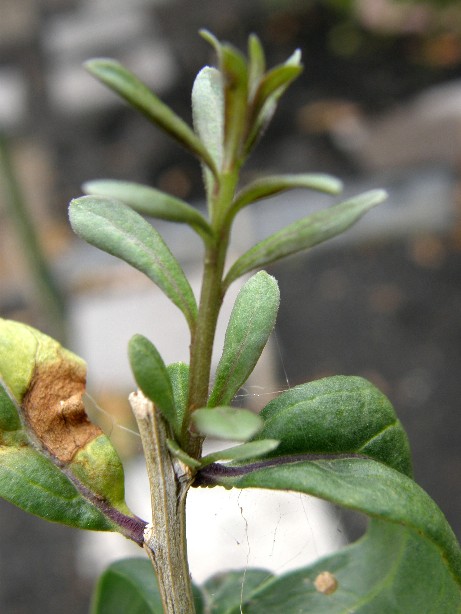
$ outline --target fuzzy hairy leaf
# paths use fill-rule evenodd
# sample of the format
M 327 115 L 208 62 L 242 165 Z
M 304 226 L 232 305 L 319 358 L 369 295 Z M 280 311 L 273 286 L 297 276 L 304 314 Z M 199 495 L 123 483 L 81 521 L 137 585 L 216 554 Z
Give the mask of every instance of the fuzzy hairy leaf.
M 198 432 L 203 435 L 223 439 L 239 441 L 245 441 L 249 439 L 262 428 L 263 423 L 259 416 L 253 412 L 248 410 L 224 406 L 223 407 L 205 408 L 198 409 L 193 412 L 191 419 L 193 424 Z
M 156 218 L 189 225 L 201 236 L 211 237 L 211 229 L 207 221 L 195 208 L 178 198 L 151 187 L 142 185 L 136 183 L 117 180 L 102 179 L 87 182 L 82 186 L 87 195 L 99 196 L 122 201 L 140 214 Z
M 72 200 L 69 209 L 69 217 L 74 232 L 87 242 L 110 254 L 119 258 L 145 274 L 161 289 L 184 314 L 190 327 L 194 326 L 197 310 L 194 295 L 181 267 L 158 232 L 137 213 L 119 201 L 93 196 L 87 196 Z
M 236 261 L 227 274 L 224 283 L 225 287 L 229 286 L 235 279 L 256 268 L 260 268 L 285 257 L 310 248 L 327 240 L 345 231 L 362 217 L 370 209 L 383 201 L 387 196 L 385 190 L 372 190 L 329 208 L 315 213 L 307 217 L 293 223 L 265 239 L 246 252 Z
M 389 400 L 373 385 L 363 378 L 350 376 L 334 376 L 303 384 L 287 390 L 274 399 L 259 413 L 264 422 L 264 426 L 255 439 L 265 439 L 272 438 L 281 440 L 279 447 L 267 456 L 278 456 L 311 453 L 335 454 L 354 453 L 367 455 L 411 476 L 411 462 L 409 444 L 406 434 Z
M 86 366 L 81 359 L 61 346 L 53 339 L 28 326 L 16 322 L 0 319 L 0 495 L 23 509 L 46 519 L 82 528 L 98 530 L 116 530 L 137 541 L 141 539 L 144 523 L 132 516 L 124 501 L 124 481 L 123 468 L 117 453 L 99 427 L 89 422 L 82 401 L 85 386 Z
M 311 566 L 269 579 L 259 586 L 250 587 L 243 602 L 218 611 L 228 614 L 275 614 L 281 612 L 295 612 L 299 614 L 343 614 L 350 611 L 359 614 L 392 613 L 418 614 L 459 613 L 461 609 L 461 594 L 459 586 L 442 560 L 437 547 L 420 536 L 417 532 L 395 524 L 372 520 L 364 537 L 354 544 L 333 555 L 324 558 Z
M 221 74 L 216 68 L 205 66 L 198 74 L 194 82 L 192 93 L 192 106 L 194 129 L 209 152 L 217 168 L 222 168 L 224 152 L 224 98 L 223 83 Z M 205 181 L 208 194 L 212 195 L 215 179 L 212 173 L 204 166 Z
M 324 174 L 294 174 L 290 175 L 277 175 L 265 177 L 257 180 L 246 186 L 237 194 L 232 207 L 233 215 L 241 209 L 255 202 L 275 195 L 284 191 L 300 188 L 311 189 L 331 194 L 336 194 L 340 192 L 342 188 L 342 182 L 332 176 Z
M 222 356 L 218 364 L 214 384 L 208 402 L 209 407 L 228 404 L 245 382 L 253 370 L 263 350 L 274 327 L 280 300 L 280 295 L 278 285 L 275 279 L 264 271 L 260 271 L 249 279 L 241 289 L 234 304 L 226 332 Z
M 141 81 L 132 73 L 115 60 L 102 58 L 90 60 L 84 64 L 87 70 L 100 81 L 115 92 L 140 111 L 148 118 L 206 164 L 215 173 L 215 168 L 213 160 L 208 152 L 189 126 L 163 102 Z
M 176 411 L 172 386 L 168 371 L 162 358 L 154 344 L 145 337 L 137 333 L 129 340 L 128 351 L 130 363 L 136 382 L 146 397 L 150 399 L 161 412 L 176 433 L 180 430 L 180 425 Z

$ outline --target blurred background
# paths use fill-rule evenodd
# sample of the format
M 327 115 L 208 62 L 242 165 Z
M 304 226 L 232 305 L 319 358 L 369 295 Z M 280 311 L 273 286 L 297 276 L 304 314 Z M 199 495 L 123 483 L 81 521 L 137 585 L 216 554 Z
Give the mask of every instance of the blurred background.
M 196 161 L 89 76 L 81 65 L 88 57 L 113 56 L 135 72 L 183 117 L 191 121 L 190 92 L 196 72 L 216 59 L 197 31 L 204 26 L 244 51 L 248 34 L 256 31 L 266 49 L 269 66 L 285 60 L 295 48 L 301 48 L 305 70 L 284 97 L 271 126 L 247 166 L 243 180 L 268 172 L 329 172 L 344 180 L 346 196 L 377 186 L 389 190 L 389 201 L 369 214 L 351 231 L 321 248 L 271 267 L 281 286 L 282 300 L 275 337 L 255 385 L 261 386 L 259 395 L 249 386 L 246 405 L 263 405 L 274 391 L 331 373 L 365 375 L 390 397 L 411 439 L 416 479 L 440 505 L 459 537 L 461 533 L 461 419 L 460 415 L 461 382 L 461 189 L 461 8 L 456 1 L 411 2 L 383 0 L 0 0 L 0 316 L 27 322 L 59 338 L 85 358 L 89 365 L 90 410 L 110 433 L 127 464 L 140 449 L 136 436 L 123 430 L 132 427 L 125 397 L 133 386 L 126 357 L 126 341 L 136 331 L 153 339 L 168 362 L 187 358 L 187 335 L 167 303 L 140 274 L 87 246 L 72 235 L 67 220 L 68 200 L 81 194 L 81 183 L 92 178 L 116 178 L 150 184 L 203 207 L 201 172 Z M 36 520 L 0 500 L 0 611 L 8 613 L 62 612 L 63 604 L 70 613 L 87 612 L 93 578 L 82 573 L 77 554 L 82 533 Z M 331 198 L 295 192 L 247 209 L 234 234 L 235 253 L 286 224 L 332 202 Z M 200 254 L 192 236 L 169 224 L 157 225 L 198 290 Z

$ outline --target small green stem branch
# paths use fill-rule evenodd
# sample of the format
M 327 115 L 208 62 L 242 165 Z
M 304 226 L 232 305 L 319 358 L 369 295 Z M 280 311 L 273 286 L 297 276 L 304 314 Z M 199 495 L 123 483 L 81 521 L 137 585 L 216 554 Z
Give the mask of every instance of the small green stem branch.
M 195 610 L 187 558 L 185 515 L 186 496 L 190 483 L 190 470 L 177 459 L 170 455 L 166 442 L 168 436 L 168 427 L 160 413 L 151 402 L 139 391 L 131 394 L 129 400 L 138 425 L 144 450 L 151 493 L 152 515 L 152 524 L 148 525 L 144 533 L 144 547 L 154 567 L 160 590 L 165 614 L 193 614 Z

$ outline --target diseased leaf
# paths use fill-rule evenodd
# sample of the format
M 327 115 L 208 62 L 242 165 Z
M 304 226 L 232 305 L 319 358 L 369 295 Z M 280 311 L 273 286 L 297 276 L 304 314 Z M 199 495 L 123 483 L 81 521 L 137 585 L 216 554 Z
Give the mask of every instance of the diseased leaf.
M 305 568 L 272 578 L 248 592 L 243 602 L 226 609 L 226 614 L 275 614 L 281 612 L 295 612 L 299 614 L 343 614 L 347 612 L 362 614 L 401 612 L 406 614 L 453 613 L 461 611 L 461 595 L 460 588 L 442 559 L 436 546 L 423 538 L 415 531 L 392 523 L 372 520 L 365 536 L 354 544 Z
M 70 222 L 75 233 L 87 242 L 110 254 L 123 260 L 149 277 L 172 301 L 184 314 L 190 327 L 194 326 L 197 310 L 194 295 L 181 267 L 158 232 L 137 213 L 119 201 L 93 196 L 87 196 L 72 200 L 69 209 Z
M 262 428 L 263 423 L 260 417 L 252 411 L 224 406 L 225 407 L 204 408 L 195 410 L 192 415 L 191 419 L 194 426 L 200 434 L 221 439 L 225 439 L 239 441 L 245 441 L 249 439 Z
M 208 454 L 201 459 L 201 467 L 215 462 L 225 460 L 240 461 L 252 458 L 254 459 L 270 452 L 277 448 L 280 443 L 280 441 L 272 439 L 263 439 L 255 441 L 249 442 L 236 446 Z
M 241 209 L 259 200 L 273 196 L 281 192 L 293 189 L 300 188 L 311 189 L 332 194 L 336 194 L 340 192 L 342 188 L 342 182 L 334 177 L 324 174 L 294 174 L 292 175 L 279 175 L 264 177 L 253 182 L 241 190 L 237 195 L 232 206 L 232 211 L 234 215 Z
M 256 439 L 272 438 L 281 440 L 279 447 L 267 456 L 278 456 L 311 453 L 336 454 L 354 453 L 367 455 L 411 476 L 412 472 L 409 444 L 406 434 L 389 400 L 374 386 L 364 378 L 349 376 L 333 376 L 297 386 L 282 393 L 270 402 L 259 414 L 264 421 L 264 428 L 257 434 Z
M 312 247 L 345 231 L 363 216 L 370 209 L 383 201 L 388 196 L 384 190 L 372 190 L 329 208 L 315 213 L 307 217 L 293 223 L 265 239 L 246 252 L 236 261 L 227 274 L 223 284 L 226 288 L 237 278 L 254 269 L 262 267 L 287 256 Z
M 223 83 L 221 74 L 216 68 L 205 66 L 198 74 L 194 82 L 192 93 L 192 106 L 194 129 L 213 159 L 217 169 L 222 169 L 224 150 L 224 100 Z M 204 166 L 205 180 L 208 194 L 212 194 L 215 183 L 214 175 Z
M 105 198 L 120 200 L 140 214 L 156 218 L 189 225 L 201 236 L 209 237 L 212 233 L 210 226 L 201 213 L 182 200 L 166 193 L 148 186 L 141 185 L 136 183 L 117 180 L 102 179 L 86 182 L 83 187 L 84 191 L 89 195 L 107 197 Z
M 189 126 L 164 103 L 141 81 L 132 73 L 115 60 L 102 58 L 90 60 L 84 64 L 87 70 L 100 81 L 123 98 L 131 105 L 139 110 L 148 118 L 206 164 L 214 172 L 216 171 L 213 160 L 208 152 Z
M 129 342 L 128 349 L 130 363 L 136 382 L 146 397 L 148 397 L 162 413 L 177 434 L 180 427 L 174 401 L 173 390 L 168 371 L 161 356 L 153 343 L 143 336 L 139 334 L 132 336 Z
M 254 592 L 263 586 L 273 578 L 271 572 L 261 569 L 244 569 L 246 570 L 231 571 L 217 574 L 208 579 L 205 584 L 201 587 L 206 597 L 207 609 L 208 614 L 221 614 L 233 612 L 234 608 L 238 608 L 237 612 L 241 612 L 240 607 L 241 603 L 245 603 Z
M 226 332 L 222 356 L 217 367 L 214 385 L 207 406 L 212 407 L 218 405 L 228 404 L 245 382 L 253 370 L 261 354 L 274 327 L 280 300 L 278 285 L 275 279 L 263 270 L 250 278 L 241 289 L 233 307 Z
M 86 375 L 85 363 L 51 338 L 28 326 L 15 322 L 0 319 L 0 423 L 4 430 L 0 432 L 0 495 L 29 512 L 50 520 L 83 528 L 98 530 L 116 530 L 141 543 L 144 523 L 133 516 L 125 504 L 123 467 L 115 450 L 100 428 L 89 421 L 82 401 Z
M 441 511 L 430 497 L 409 477 L 377 461 L 358 458 L 337 459 L 281 463 L 274 459 L 236 467 L 212 465 L 199 470 L 193 485 L 221 485 L 227 488 L 264 488 L 274 490 L 285 490 L 309 494 L 389 523 L 400 526 L 419 535 L 422 542 L 438 553 L 439 564 L 444 565 L 457 581 L 461 585 L 461 551 L 455 536 Z

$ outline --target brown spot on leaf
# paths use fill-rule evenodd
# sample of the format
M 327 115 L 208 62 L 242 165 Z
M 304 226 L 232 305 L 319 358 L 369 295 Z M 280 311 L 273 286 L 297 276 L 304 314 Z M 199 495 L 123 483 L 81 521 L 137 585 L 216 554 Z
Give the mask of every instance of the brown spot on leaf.
M 317 591 L 323 594 L 328 595 L 332 594 L 337 590 L 338 584 L 336 577 L 332 573 L 325 571 L 318 574 L 314 581 L 314 584 Z
M 70 462 L 76 453 L 93 439 L 102 433 L 101 429 L 90 422 L 86 414 L 82 399 L 85 388 L 86 373 L 84 365 L 71 361 L 68 357 L 61 354 L 61 360 L 46 363 L 36 367 L 30 386 L 23 399 L 23 406 L 24 414 L 29 426 L 42 445 L 61 462 L 66 463 Z

